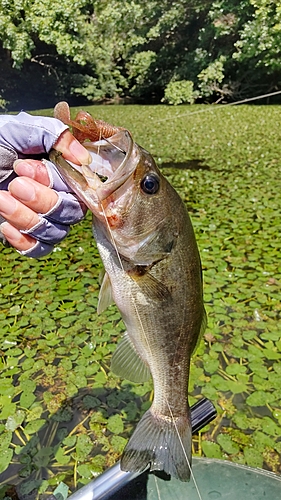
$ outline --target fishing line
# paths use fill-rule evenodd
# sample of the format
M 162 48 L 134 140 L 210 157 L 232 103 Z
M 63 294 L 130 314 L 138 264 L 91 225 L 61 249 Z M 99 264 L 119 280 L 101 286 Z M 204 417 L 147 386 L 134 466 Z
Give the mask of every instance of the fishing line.
M 176 422 L 174 417 L 169 403 L 167 399 L 164 394 L 165 400 L 168 408 L 171 415 L 172 421 L 174 426 L 181 446 L 189 469 L 191 477 L 195 486 L 196 491 L 198 495 L 199 500 L 203 500 L 196 481 L 189 461 L 178 429 Z M 99 200 L 102 212 L 104 216 L 106 223 L 111 239 L 114 248 L 120 265 L 121 270 L 125 273 L 125 271 L 121 257 L 116 244 L 115 239 L 107 218 L 106 213 L 102 204 L 100 200 Z M 152 358 L 152 351 L 140 316 L 135 298 L 132 295 L 132 300 L 136 313 L 138 319 L 151 356 Z M 158 488 L 157 481 L 156 483 L 159 500 L 161 500 L 160 496 L 160 492 Z
M 166 397 L 164 396 L 171 415 L 172 420 L 178 436 L 179 441 L 183 450 L 186 461 L 188 465 L 190 471 L 191 477 L 194 483 L 196 491 L 198 495 L 199 500 L 203 500 L 193 473 L 192 468 L 189 461 L 185 451 L 181 437 L 179 433 L 178 428 L 175 421 L 170 405 Z
M 180 118 L 201 113 L 214 112 L 228 107 L 246 103 L 251 102 L 265 98 L 275 96 L 281 94 L 281 90 L 274 92 L 230 103 L 217 107 L 214 109 L 211 105 L 210 107 L 194 111 L 183 113 L 173 117 L 174 118 Z M 173 424 L 175 429 L 187 463 L 199 500 L 203 500 L 203 499 L 198 486 L 185 450 L 173 413 L 170 405 L 166 397 L 164 396 L 170 413 Z M 105 210 L 100 200 L 99 200 L 103 215 L 105 219 L 106 223 L 116 255 L 120 265 L 121 270 L 125 273 L 125 271 L 121 257 L 117 247 L 113 233 L 110 226 L 106 215 Z M 138 320 L 140 325 L 149 350 L 152 357 L 152 353 L 151 348 L 138 310 L 137 304 L 134 297 L 132 297 L 134 306 Z M 154 476 L 158 496 L 159 500 L 161 500 L 160 493 L 157 482 L 156 477 Z M 169 117 L 163 119 L 157 120 L 156 124 L 157 123 L 164 122 L 170 119 Z
M 160 491 L 158 485 L 157 478 L 154 474 L 154 479 L 157 493 L 158 497 L 158 500 L 161 500 Z
M 124 273 L 126 272 L 124 268 L 122 260 L 115 241 L 114 236 L 110 227 L 105 211 L 103 206 L 100 201 L 102 212 L 105 218 L 107 227 L 111 238 L 112 243 L 116 253 L 120 266 L 120 267 Z M 148 343 L 148 338 L 145 332 L 139 313 L 136 302 L 134 297 L 132 297 L 135 310 L 141 327 L 142 331 L 147 343 L 150 353 L 152 357 L 152 353 L 149 342 Z
M 125 151 L 119 147 L 115 144 L 111 143 L 108 138 L 101 136 L 102 139 L 106 141 L 106 142 L 125 155 L 126 155 L 126 151 Z
M 281 90 L 274 92 L 257 96 L 225 104 L 219 105 L 214 108 L 214 105 L 209 105 L 206 108 L 194 111 L 184 113 L 171 117 L 172 116 L 165 118 L 157 120 L 156 119 L 156 123 L 164 122 L 170 120 L 171 118 L 175 119 L 193 115 L 201 113 L 214 112 L 227 108 L 231 106 L 235 106 L 241 104 L 246 104 L 246 103 L 265 98 L 275 96 L 281 94 Z

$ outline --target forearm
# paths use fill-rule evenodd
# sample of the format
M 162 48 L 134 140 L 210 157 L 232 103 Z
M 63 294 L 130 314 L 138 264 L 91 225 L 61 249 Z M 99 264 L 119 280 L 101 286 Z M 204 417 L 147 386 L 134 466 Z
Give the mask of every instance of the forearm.
M 22 112 L 17 115 L 0 115 L 0 183 L 8 179 L 13 172 L 13 162 L 20 158 L 48 153 L 57 141 L 60 136 L 68 127 L 59 120 L 56 119 L 30 115 L 24 112 Z M 0 188 L 5 189 L 8 187 L 3 184 Z

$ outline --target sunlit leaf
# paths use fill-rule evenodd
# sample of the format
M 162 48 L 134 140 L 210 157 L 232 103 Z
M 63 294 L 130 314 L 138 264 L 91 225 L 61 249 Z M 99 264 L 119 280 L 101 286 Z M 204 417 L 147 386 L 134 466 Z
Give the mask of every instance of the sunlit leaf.
M 202 449 L 206 457 L 211 458 L 222 458 L 222 454 L 220 446 L 216 443 L 209 441 L 202 441 Z
M 92 449 L 93 445 L 93 443 L 91 439 L 87 435 L 81 434 L 83 435 L 79 435 L 77 440 L 76 447 L 76 457 L 78 461 L 84 461 L 90 453 Z
M 268 392 L 262 391 L 255 391 L 247 397 L 247 403 L 251 406 L 264 406 L 269 403 L 271 403 L 275 401 L 276 397 L 275 395 Z
M 127 442 L 127 439 L 126 439 L 121 436 L 118 436 L 116 435 L 112 437 L 111 442 L 112 447 L 114 451 L 120 454 L 122 453 L 124 449 Z
M 256 449 L 253 447 L 245 447 L 244 450 L 244 454 L 246 462 L 246 464 L 253 467 L 257 467 L 262 468 L 263 462 L 263 457 L 261 453 Z
M 6 429 L 10 431 L 13 431 L 20 426 L 25 418 L 26 415 L 24 411 L 22 410 L 17 410 L 14 415 L 12 415 L 7 418 L 6 425 Z
M 231 437 L 226 434 L 219 434 L 217 438 L 217 441 L 224 451 L 225 451 L 229 454 L 237 454 L 239 451 L 239 447 L 231 438 Z
M 46 420 L 42 419 L 36 419 L 38 420 L 33 420 L 28 423 L 25 427 L 25 432 L 28 434 L 33 434 L 37 432 L 43 427 L 46 422 Z
M 123 421 L 120 415 L 116 414 L 117 415 L 110 416 L 108 420 L 107 426 L 108 430 L 114 434 L 119 434 L 123 432 L 124 430 L 124 426 Z

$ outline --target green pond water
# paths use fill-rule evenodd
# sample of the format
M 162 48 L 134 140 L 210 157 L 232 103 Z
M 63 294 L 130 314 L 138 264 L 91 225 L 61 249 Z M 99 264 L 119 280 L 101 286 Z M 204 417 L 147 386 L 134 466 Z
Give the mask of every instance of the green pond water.
M 193 455 L 227 459 L 237 463 L 264 468 L 280 474 L 281 432 L 281 365 L 280 312 L 281 263 L 280 258 L 281 209 L 280 110 L 279 106 L 242 106 L 238 107 L 200 106 L 96 106 L 87 109 L 96 117 L 130 129 L 136 141 L 150 151 L 187 204 L 193 223 L 202 259 L 208 328 L 192 361 L 189 390 L 191 405 L 203 395 L 213 402 L 219 412 L 216 420 L 203 429 L 193 442 Z M 0 343 L 0 499 L 45 499 L 63 481 L 73 492 L 117 461 L 130 433 L 152 400 L 152 383 L 135 384 L 119 379 L 110 372 L 110 358 L 124 329 L 117 310 L 113 305 L 101 316 L 96 315 L 101 265 L 91 232 L 91 218 L 89 213 L 85 220 L 74 228 L 68 238 L 50 256 L 37 261 L 24 258 L 11 249 L 1 250 Z

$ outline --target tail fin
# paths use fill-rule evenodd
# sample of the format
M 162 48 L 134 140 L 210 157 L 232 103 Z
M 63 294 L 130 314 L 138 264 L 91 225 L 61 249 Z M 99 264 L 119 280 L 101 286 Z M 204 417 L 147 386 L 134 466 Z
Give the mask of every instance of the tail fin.
M 190 477 L 191 457 L 191 444 L 192 434 L 190 421 L 188 416 L 174 419 L 165 416 L 164 418 L 154 414 L 150 409 L 144 415 L 138 424 L 123 453 L 121 460 L 121 468 L 123 471 L 138 472 L 143 472 L 150 464 L 150 470 L 162 470 L 171 475 L 183 481 L 188 481 Z

